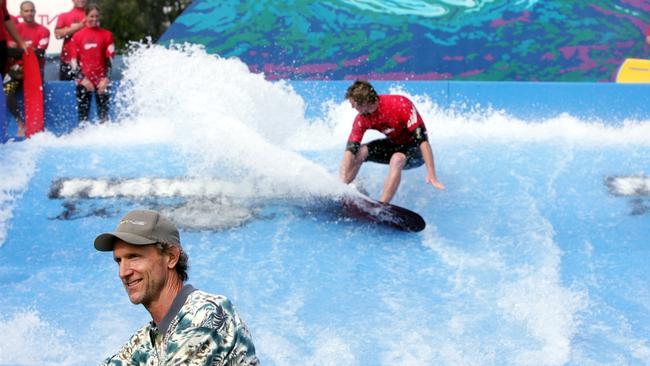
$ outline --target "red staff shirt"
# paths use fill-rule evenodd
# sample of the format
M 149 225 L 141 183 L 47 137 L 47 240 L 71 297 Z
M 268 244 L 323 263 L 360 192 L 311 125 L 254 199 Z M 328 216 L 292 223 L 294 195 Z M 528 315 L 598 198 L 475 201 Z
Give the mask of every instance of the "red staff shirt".
M 49 44 L 50 36 L 50 32 L 45 26 L 35 23 L 30 24 L 23 22 L 16 25 L 18 32 L 21 36 L 25 42 L 27 46 L 30 46 L 35 49 L 39 49 L 46 50 Z M 16 42 L 12 40 L 14 44 Z
M 95 85 L 99 83 L 101 79 L 107 77 L 107 60 L 112 59 L 115 51 L 112 32 L 99 27 L 85 27 L 73 35 L 71 43 L 74 47 L 71 47 L 71 59 L 76 59 L 83 74 L 87 78 Z
M 386 135 L 391 142 L 395 144 L 407 144 L 413 141 L 413 137 L 411 132 L 420 126 L 424 126 L 424 122 L 411 101 L 407 97 L 396 95 L 380 95 L 377 109 L 372 114 L 358 114 L 354 121 L 351 133 L 347 142 L 361 142 L 364 134 L 369 129 L 376 130 Z
M 35 23 L 30 24 L 24 22 L 16 24 L 17 30 L 27 45 L 35 49 L 46 50 L 49 44 L 50 32 L 45 26 Z M 9 34 L 8 47 L 13 48 L 18 47 L 18 44 Z M 45 59 L 39 57 L 39 63 L 42 69 L 44 66 Z M 22 59 L 12 61 L 11 64 L 22 64 Z
M 85 18 L 85 12 L 83 8 L 74 8 L 70 11 L 59 15 L 55 29 L 59 29 L 69 27 L 73 24 L 77 23 L 81 23 Z M 71 58 L 70 54 L 72 46 L 70 45 L 71 37 L 65 37 L 61 53 L 61 61 L 66 64 L 70 63 Z

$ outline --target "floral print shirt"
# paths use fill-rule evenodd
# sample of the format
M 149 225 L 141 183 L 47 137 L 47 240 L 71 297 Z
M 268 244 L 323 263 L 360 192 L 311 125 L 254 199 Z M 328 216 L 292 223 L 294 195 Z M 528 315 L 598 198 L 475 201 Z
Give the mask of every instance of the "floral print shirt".
M 170 365 L 233 366 L 237 365 L 250 366 L 258 366 L 259 362 L 248 329 L 235 310 L 232 304 L 227 298 L 197 290 L 190 285 L 185 285 L 175 299 L 169 312 L 159 324 L 151 322 L 136 332 L 117 354 L 105 360 L 101 365 L 110 366 L 123 366 L 130 365 L 147 366 Z

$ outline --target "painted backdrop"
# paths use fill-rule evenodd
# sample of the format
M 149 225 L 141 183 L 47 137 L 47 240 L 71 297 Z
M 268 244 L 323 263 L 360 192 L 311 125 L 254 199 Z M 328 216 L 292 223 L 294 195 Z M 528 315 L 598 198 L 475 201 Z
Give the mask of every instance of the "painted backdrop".
M 645 31 L 650 24 L 650 0 L 606 0 L 584 1 L 546 0 L 326 0 L 322 1 L 195 0 L 160 39 L 162 43 L 203 43 L 210 52 L 227 57 L 237 57 L 248 64 L 253 71 L 264 72 L 267 79 L 351 79 L 359 77 L 393 80 L 436 80 L 441 79 L 474 80 L 611 81 L 621 63 L 627 57 L 650 58 L 648 48 L 645 44 Z

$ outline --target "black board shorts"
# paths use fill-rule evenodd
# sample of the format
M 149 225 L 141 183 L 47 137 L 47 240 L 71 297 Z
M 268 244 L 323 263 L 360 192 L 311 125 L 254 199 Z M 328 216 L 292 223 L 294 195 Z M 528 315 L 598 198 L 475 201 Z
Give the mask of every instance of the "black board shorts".
M 392 143 L 388 138 L 371 141 L 371 142 L 367 144 L 368 152 L 368 156 L 365 161 L 369 161 L 384 164 L 389 164 L 391 158 L 394 153 L 399 152 L 404 153 L 407 159 L 403 169 L 409 169 L 418 167 L 424 164 L 424 161 L 419 147 L 416 143 L 401 145 Z

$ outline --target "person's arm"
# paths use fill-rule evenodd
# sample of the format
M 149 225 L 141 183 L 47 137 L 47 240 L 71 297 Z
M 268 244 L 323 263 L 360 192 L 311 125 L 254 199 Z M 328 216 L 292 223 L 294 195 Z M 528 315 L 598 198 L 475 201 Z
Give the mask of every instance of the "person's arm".
M 426 182 L 432 185 L 436 188 L 441 189 L 445 189 L 445 187 L 442 183 L 438 181 L 436 174 L 435 165 L 432 149 L 428 141 L 428 137 L 426 129 L 424 125 L 420 123 L 415 129 L 411 131 L 412 137 L 419 147 L 427 170 Z
M 367 128 L 361 117 L 357 116 L 353 122 L 352 129 L 347 142 L 343 158 L 340 165 L 339 174 L 339 178 L 343 183 L 347 184 L 353 181 L 356 177 L 359 171 L 361 165 L 367 156 L 367 148 L 361 149 L 361 142 Z
M 42 28 L 42 33 L 39 40 L 37 47 L 39 49 L 46 51 L 49 45 L 50 35 L 50 31 L 46 28 Z
M 63 14 L 59 16 L 60 23 L 58 21 L 55 31 L 55 39 L 62 39 L 72 37 L 74 34 L 85 26 L 85 19 L 78 23 L 73 23 L 68 26 L 66 26 L 61 22 Z
M 427 169 L 427 173 L 426 182 L 432 185 L 438 189 L 445 189 L 445 186 L 437 178 L 435 168 L 435 164 L 433 156 L 432 149 L 428 141 L 422 141 L 419 146 Z
M 108 32 L 106 42 L 107 46 L 104 53 L 105 59 L 105 76 L 100 81 L 97 86 L 97 91 L 101 94 L 106 93 L 110 84 L 111 75 L 112 71 L 112 59 L 115 53 L 115 48 L 112 33 Z
M 11 19 L 4 21 L 5 27 L 10 36 L 13 38 L 20 48 L 22 48 L 27 54 L 28 50 L 29 47 L 28 47 L 19 33 L 14 23 Z

